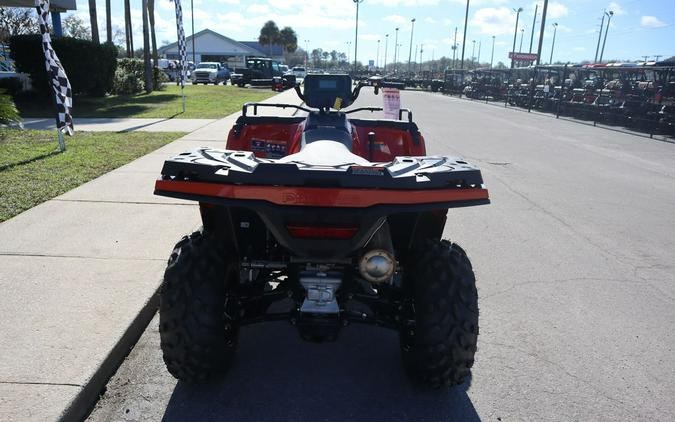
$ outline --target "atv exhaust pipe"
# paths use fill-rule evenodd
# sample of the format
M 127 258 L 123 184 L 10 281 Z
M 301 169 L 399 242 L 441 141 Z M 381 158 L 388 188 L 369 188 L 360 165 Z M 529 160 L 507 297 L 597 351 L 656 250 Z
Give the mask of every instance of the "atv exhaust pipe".
M 385 221 L 373 235 L 364 248 L 365 252 L 360 259 L 359 264 L 359 273 L 365 280 L 375 284 L 384 283 L 391 279 L 396 269 L 396 263 L 388 223 Z

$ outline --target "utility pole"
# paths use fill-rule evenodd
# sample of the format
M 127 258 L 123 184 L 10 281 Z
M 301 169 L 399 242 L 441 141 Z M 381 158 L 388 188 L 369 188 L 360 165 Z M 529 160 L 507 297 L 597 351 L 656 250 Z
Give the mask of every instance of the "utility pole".
M 545 29 L 546 18 L 547 14 L 548 0 L 544 0 L 541 25 L 539 41 L 538 45 L 536 65 L 539 65 L 541 62 L 541 52 L 543 44 L 543 40 Z
M 356 20 L 355 35 L 355 39 L 354 43 L 355 45 L 355 49 L 354 66 L 353 71 L 356 72 L 357 68 L 357 63 L 358 41 L 358 30 L 359 4 L 363 2 L 365 0 L 353 0 L 353 1 L 356 5 Z
M 493 66 L 494 52 L 495 42 L 495 38 L 496 38 L 493 34 L 492 39 L 492 50 L 491 55 L 490 68 L 494 67 Z
M 553 39 L 552 44 L 550 56 L 549 65 L 552 64 L 553 53 L 555 44 L 556 35 L 558 24 L 559 23 L 553 23 L 554 31 Z
M 416 20 L 414 17 L 411 21 L 412 24 L 411 29 L 411 34 L 409 52 L 408 69 L 408 73 L 412 72 L 411 71 L 411 64 L 412 48 L 414 29 L 414 24 Z
M 533 42 L 533 38 L 535 29 L 537 16 L 538 10 L 538 4 L 535 5 L 535 9 L 532 27 L 530 44 L 529 51 L 529 53 L 532 53 Z
M 602 63 L 607 36 L 612 16 L 613 16 L 614 12 L 610 10 L 607 14 L 608 18 L 608 22 L 605 31 L 604 40 L 603 38 L 603 43 L 600 55 L 600 63 Z
M 604 25 L 604 19 L 606 14 L 606 10 L 603 10 L 603 13 L 598 38 L 595 55 L 594 58 L 594 63 L 597 63 L 598 55 L 600 46 L 600 42 L 602 38 L 602 36 Z
M 661 57 L 664 55 L 655 55 L 654 58 L 655 56 L 655 61 L 658 62 L 660 58 Z
M 461 67 L 463 70 L 464 66 L 464 58 L 465 48 L 466 36 L 468 20 L 469 8 L 470 0 L 467 0 L 466 10 L 465 15 L 464 29 L 463 42 L 461 58 Z
M 387 55 L 388 45 L 388 40 L 389 34 L 386 34 L 385 37 L 385 47 L 384 60 L 383 71 L 383 75 L 386 74 Z
M 514 37 L 513 42 L 512 53 L 515 53 L 515 49 L 517 37 L 519 15 L 523 10 L 522 6 L 517 9 L 511 9 L 516 12 L 516 20 L 514 32 Z M 515 64 L 515 62 L 513 58 L 511 60 L 511 68 L 514 68 Z

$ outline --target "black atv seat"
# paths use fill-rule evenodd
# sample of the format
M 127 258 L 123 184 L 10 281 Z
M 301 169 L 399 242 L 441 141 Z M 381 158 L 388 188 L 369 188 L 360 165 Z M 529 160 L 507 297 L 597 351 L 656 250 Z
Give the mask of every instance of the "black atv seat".
M 338 142 L 344 145 L 350 150 L 352 149 L 352 140 L 351 127 L 345 115 L 340 113 L 323 113 L 311 112 L 308 116 L 305 122 L 305 127 L 302 139 L 302 146 L 316 141 L 329 140 Z

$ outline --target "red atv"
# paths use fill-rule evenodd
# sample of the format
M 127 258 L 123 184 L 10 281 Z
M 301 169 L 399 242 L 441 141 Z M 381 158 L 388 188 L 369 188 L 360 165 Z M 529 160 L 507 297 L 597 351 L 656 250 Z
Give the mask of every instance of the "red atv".
M 352 90 L 352 81 L 348 75 L 307 75 L 303 92 L 295 88 L 308 108 L 281 104 L 272 107 L 294 107 L 307 113 L 306 117 L 258 117 L 257 109 L 271 104 L 247 104 L 229 134 L 226 149 L 199 148 L 165 161 L 155 194 L 198 202 L 204 227 L 176 244 L 165 273 L 160 300 L 160 335 L 164 359 L 170 374 L 188 383 L 206 382 L 225 370 L 233 359 L 241 326 L 252 323 L 285 320 L 296 326 L 302 338 L 311 341 L 335 340 L 341 328 L 353 323 L 370 323 L 398 331 L 403 362 L 412 377 L 431 387 L 458 384 L 466 379 L 474 362 L 478 332 L 478 310 L 475 277 L 467 254 L 457 245 L 441 238 L 449 208 L 489 204 L 489 199 L 479 169 L 457 158 L 425 155 L 425 142 L 407 109 L 407 120 L 377 120 L 347 117 L 350 113 L 381 108 L 340 110 L 356 101 L 361 85 Z

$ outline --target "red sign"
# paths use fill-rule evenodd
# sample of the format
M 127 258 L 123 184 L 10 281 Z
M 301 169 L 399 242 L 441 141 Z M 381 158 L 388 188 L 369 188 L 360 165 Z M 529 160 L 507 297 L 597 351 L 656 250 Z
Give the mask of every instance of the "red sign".
M 537 54 L 529 53 L 509 52 L 509 59 L 512 59 L 518 61 L 535 61 L 539 58 Z

